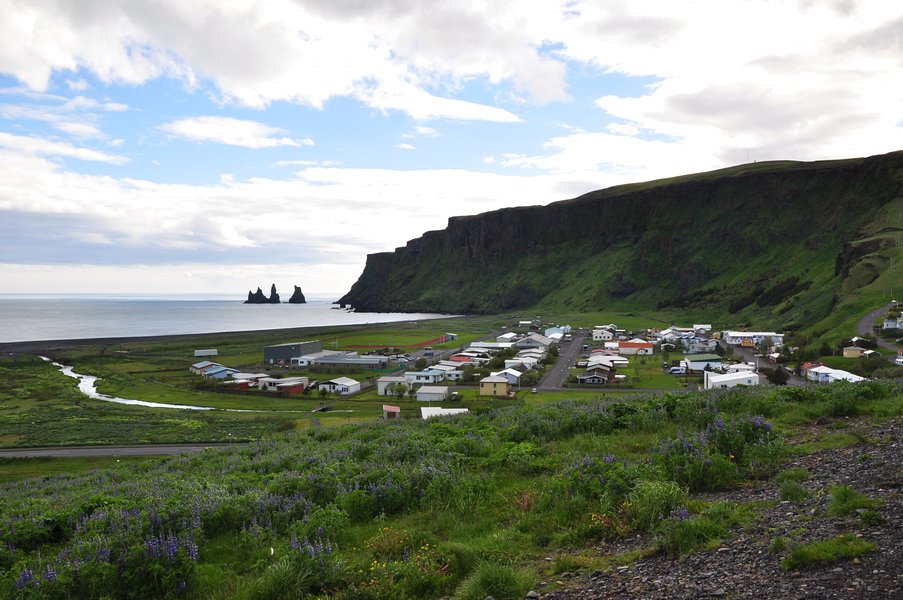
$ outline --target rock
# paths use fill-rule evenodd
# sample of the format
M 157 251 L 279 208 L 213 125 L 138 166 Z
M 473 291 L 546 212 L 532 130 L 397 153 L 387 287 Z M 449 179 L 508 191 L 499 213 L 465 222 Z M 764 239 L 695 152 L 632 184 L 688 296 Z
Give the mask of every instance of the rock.
M 299 286 L 295 284 L 293 294 L 287 302 L 293 304 L 302 304 L 307 302 Z
M 247 300 L 243 303 L 252 304 L 262 304 L 271 303 L 275 304 L 280 303 L 280 297 L 276 290 L 275 284 L 271 284 L 271 292 L 269 297 L 265 296 L 260 287 L 258 287 L 256 292 L 251 292 L 249 291 Z
M 525 598 L 530 599 L 536 599 L 540 598 L 540 594 L 534 590 L 531 590 L 526 594 Z

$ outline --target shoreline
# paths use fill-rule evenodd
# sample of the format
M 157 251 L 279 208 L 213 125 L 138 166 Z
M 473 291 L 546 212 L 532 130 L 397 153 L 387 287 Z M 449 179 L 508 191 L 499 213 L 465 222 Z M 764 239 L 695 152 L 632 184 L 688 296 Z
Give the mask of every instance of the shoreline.
M 412 319 L 408 320 L 338 325 L 317 325 L 301 327 L 248 330 L 237 330 L 199 333 L 173 334 L 164 334 L 140 336 L 81 338 L 0 342 L 0 355 L 35 354 L 44 353 L 52 356 L 53 351 L 83 346 L 127 344 L 150 342 L 170 342 L 191 339 L 215 338 L 231 335 L 260 335 L 270 333 L 284 332 L 302 336 L 315 332 L 361 327 L 388 326 L 406 323 L 436 320 L 437 319 Z M 467 315 L 452 315 L 440 319 L 450 319 L 469 316 Z

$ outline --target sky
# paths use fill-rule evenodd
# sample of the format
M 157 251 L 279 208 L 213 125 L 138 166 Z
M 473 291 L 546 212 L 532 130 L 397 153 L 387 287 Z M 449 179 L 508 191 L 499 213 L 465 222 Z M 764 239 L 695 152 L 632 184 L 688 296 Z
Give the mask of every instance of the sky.
M 816 160 L 866 156 L 903 149 L 903 4 L 874 0 L 666 0 L 460 0 L 453 2 L 382 0 L 0 0 L 0 293 L 202 293 L 236 295 L 274 283 L 286 298 L 296 283 L 309 295 L 339 298 L 359 277 L 369 253 L 390 251 L 427 231 L 445 228 L 448 218 L 514 206 L 546 204 L 609 186 L 768 160 Z

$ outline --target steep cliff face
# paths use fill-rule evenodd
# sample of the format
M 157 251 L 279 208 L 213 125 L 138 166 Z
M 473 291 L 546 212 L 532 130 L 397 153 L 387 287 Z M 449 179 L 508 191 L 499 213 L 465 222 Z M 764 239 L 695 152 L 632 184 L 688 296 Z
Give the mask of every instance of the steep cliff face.
M 446 230 L 429 232 L 393 252 L 369 255 L 361 277 L 340 301 L 364 311 L 435 311 L 459 313 L 491 313 L 534 306 L 566 310 L 598 310 L 617 305 L 636 307 L 703 307 L 734 312 L 757 306 L 775 306 L 774 298 L 761 298 L 780 280 L 794 278 L 795 285 L 784 285 L 780 291 L 794 293 L 778 301 L 794 303 L 783 312 L 811 316 L 831 310 L 833 290 L 856 257 L 846 245 L 876 228 L 879 209 L 902 195 L 903 152 L 863 159 L 806 163 L 781 162 L 756 164 L 667 180 L 609 188 L 545 206 L 530 206 L 450 219 Z

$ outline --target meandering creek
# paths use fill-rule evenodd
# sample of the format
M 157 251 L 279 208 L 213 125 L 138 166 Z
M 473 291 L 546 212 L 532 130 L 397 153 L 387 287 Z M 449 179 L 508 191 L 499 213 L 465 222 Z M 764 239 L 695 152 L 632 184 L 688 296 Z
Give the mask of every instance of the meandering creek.
M 206 411 L 211 410 L 217 410 L 227 412 L 272 412 L 270 411 L 243 409 L 226 409 L 201 406 L 177 404 L 169 404 L 121 398 L 100 393 L 96 390 L 96 382 L 99 377 L 76 373 L 71 366 L 63 365 L 41 355 L 41 359 L 57 367 L 61 373 L 78 380 L 78 389 L 87 396 L 93 399 L 120 404 L 153 408 L 192 410 Z M 308 412 L 306 411 L 277 411 L 281 412 Z

